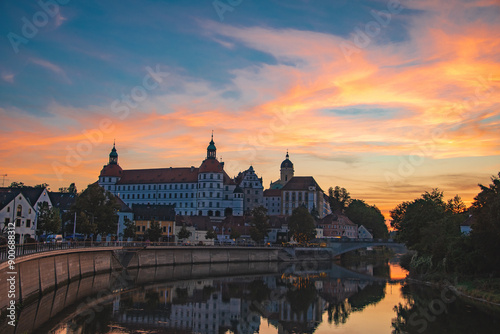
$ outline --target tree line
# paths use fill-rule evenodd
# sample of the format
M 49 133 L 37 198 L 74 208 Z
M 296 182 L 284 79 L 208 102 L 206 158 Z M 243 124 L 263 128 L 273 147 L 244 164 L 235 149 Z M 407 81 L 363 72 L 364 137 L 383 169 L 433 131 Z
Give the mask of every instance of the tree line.
M 498 277 L 500 270 L 500 208 L 500 174 L 491 178 L 492 183 L 488 186 L 479 184 L 480 191 L 468 209 L 458 195 L 448 201 L 444 199 L 443 192 L 438 189 L 423 193 L 420 197 L 412 201 L 402 202 L 390 212 L 392 220 L 391 225 L 397 232 L 397 240 L 406 244 L 408 248 L 415 253 L 402 259 L 402 265 L 410 271 L 410 275 L 427 276 L 452 275 L 456 277 Z M 470 235 L 462 234 L 459 226 L 464 223 L 467 218 L 472 222 Z

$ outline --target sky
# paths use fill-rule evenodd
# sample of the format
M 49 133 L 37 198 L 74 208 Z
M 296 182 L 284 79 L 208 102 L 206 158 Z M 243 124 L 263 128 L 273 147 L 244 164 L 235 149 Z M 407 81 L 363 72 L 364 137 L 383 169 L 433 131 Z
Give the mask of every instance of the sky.
M 411 200 L 437 186 L 448 199 L 458 194 L 469 205 L 479 190 L 478 183 L 487 185 L 500 170 L 500 8 L 499 0 L 461 1 L 394 0 L 368 1 L 255 0 L 109 1 L 46 0 L 36 1 L 1 0 L 0 6 L 0 182 L 23 182 L 28 185 L 47 183 L 53 191 L 75 182 L 79 190 L 96 181 L 115 140 L 121 167 L 127 169 L 200 166 L 213 129 L 218 158 L 225 162 L 225 171 L 232 177 L 252 165 L 266 187 L 279 178 L 279 167 L 288 149 L 297 176 L 313 176 L 324 190 L 336 186 L 345 187 L 353 197 L 379 207 L 385 215 L 402 201 Z

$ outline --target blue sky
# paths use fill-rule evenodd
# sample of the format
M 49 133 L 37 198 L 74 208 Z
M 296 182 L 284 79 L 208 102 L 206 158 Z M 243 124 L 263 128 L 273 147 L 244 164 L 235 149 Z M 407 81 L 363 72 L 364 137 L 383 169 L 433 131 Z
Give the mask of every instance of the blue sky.
M 476 183 L 486 183 L 499 169 L 499 22 L 500 7 L 497 1 L 248 1 L 63 1 L 45 11 L 36 1 L 1 1 L 0 7 L 0 119 L 3 126 L 0 147 L 0 174 L 8 174 L 8 180 L 31 184 L 47 182 L 55 189 L 76 181 L 80 189 L 96 179 L 115 138 L 122 168 L 189 166 L 201 163 L 212 130 L 229 174 L 235 174 L 252 164 L 267 185 L 279 175 L 278 167 L 288 148 L 298 175 L 314 175 L 323 189 L 340 184 L 354 195 L 386 210 L 433 187 L 441 187 L 449 197 L 460 194 L 469 202 L 478 190 Z M 412 173 L 400 172 L 405 161 L 412 166 Z M 221 18 L 213 4 L 227 8 Z M 35 34 L 24 26 L 38 23 Z M 454 175 L 455 184 L 443 181 Z

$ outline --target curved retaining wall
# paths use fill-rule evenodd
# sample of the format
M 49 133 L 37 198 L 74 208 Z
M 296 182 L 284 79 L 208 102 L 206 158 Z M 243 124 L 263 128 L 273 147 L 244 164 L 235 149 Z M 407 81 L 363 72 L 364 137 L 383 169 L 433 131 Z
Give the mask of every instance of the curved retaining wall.
M 74 249 L 33 254 L 16 259 L 15 275 L 8 273 L 12 272 L 6 262 L 0 264 L 0 310 L 4 310 L 8 305 L 9 283 L 6 278 L 15 276 L 15 296 L 16 303 L 28 301 L 67 283 L 77 279 L 98 273 L 129 268 L 141 268 L 167 265 L 236 262 L 259 262 L 266 261 L 271 262 L 279 260 L 279 250 L 272 248 L 258 248 L 252 247 L 244 248 L 230 247 L 224 248 L 216 247 L 148 247 L 147 249 L 127 250 L 120 247 L 105 247 L 89 249 Z

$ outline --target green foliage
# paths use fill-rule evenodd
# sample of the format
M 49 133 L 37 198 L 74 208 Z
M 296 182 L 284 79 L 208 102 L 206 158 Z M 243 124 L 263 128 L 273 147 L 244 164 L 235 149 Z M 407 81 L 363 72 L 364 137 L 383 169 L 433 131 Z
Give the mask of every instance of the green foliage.
M 479 185 L 481 191 L 474 199 L 471 209 L 473 219 L 471 237 L 471 241 L 474 248 L 477 252 L 477 256 L 483 260 L 478 263 L 477 270 L 483 272 L 489 272 L 497 277 L 500 275 L 500 183 L 500 172 L 497 177 L 491 177 L 492 183 L 488 186 Z
M 150 223 L 150 227 L 145 231 L 145 235 L 144 235 L 146 240 L 155 241 L 159 241 L 162 235 L 162 230 L 160 225 L 159 222 L 155 221 L 153 221 Z
M 21 188 L 25 187 L 25 184 L 22 182 L 12 182 L 10 186 L 8 187 L 11 188 Z
M 344 188 L 340 188 L 339 186 L 335 186 L 335 188 L 330 187 L 329 190 L 329 195 L 330 207 L 333 213 L 334 212 L 338 210 L 343 210 L 350 204 L 351 198 L 349 192 Z
M 184 223 L 177 236 L 181 240 L 183 240 L 188 238 L 192 235 L 191 231 L 187 230 L 187 229 Z
M 350 220 L 359 226 L 362 225 L 370 231 L 372 232 L 374 238 L 378 239 L 380 238 L 384 239 L 388 237 L 389 233 L 387 227 L 385 223 L 385 219 L 379 209 L 375 206 L 371 206 L 367 204 L 362 200 L 353 199 L 345 211 L 345 213 Z
M 288 225 L 290 233 L 293 236 L 294 240 L 300 243 L 305 243 L 311 240 L 315 237 L 316 233 L 314 219 L 305 206 L 299 206 L 292 211 L 292 215 L 290 216 Z
M 53 207 L 49 207 L 49 205 L 46 201 L 38 204 L 37 235 L 46 234 L 54 234 L 58 233 L 61 229 L 61 218 L 60 214 L 59 209 Z
M 241 232 L 240 234 L 237 230 L 232 229 L 230 234 L 230 238 L 234 240 L 239 238 L 241 236 Z
M 268 235 L 268 231 L 270 227 L 268 222 L 267 211 L 266 207 L 260 206 L 255 208 L 251 211 L 252 219 L 250 231 L 250 236 L 254 241 L 258 243 L 262 242 L 267 235 Z
M 500 215 L 500 179 L 494 176 L 493 183 L 488 187 L 480 185 L 481 191 L 476 197 L 470 211 L 473 220 L 471 236 L 467 236 L 460 233 L 460 224 L 467 219 L 466 206 L 458 195 L 447 201 L 443 201 L 443 193 L 435 189 L 431 193 L 427 192 L 414 201 L 401 203 L 391 213 L 392 221 L 391 225 L 398 231 L 397 239 L 405 244 L 411 249 L 417 252 L 412 258 L 409 264 L 410 274 L 427 275 L 457 274 L 463 276 L 491 275 L 498 276 L 500 264 Z
M 104 237 L 109 234 L 114 234 L 117 230 L 118 217 L 116 213 L 120 207 L 115 198 L 110 192 L 106 191 L 97 184 L 92 184 L 77 197 L 70 211 L 73 216 L 76 211 L 77 215 L 77 231 L 81 233 L 90 234 L 99 234 Z M 79 218 L 82 222 L 78 222 Z
M 124 240 L 128 240 L 130 238 L 134 240 L 135 240 L 136 236 L 136 227 L 135 223 L 126 217 L 124 219 L 124 225 L 125 227 L 123 232 L 123 236 Z
M 210 228 L 209 228 L 205 236 L 206 239 L 215 239 L 217 238 L 217 234 L 216 231 Z
M 75 183 L 71 183 L 69 187 L 63 187 L 59 188 L 59 192 L 66 193 L 77 194 L 77 189 Z

